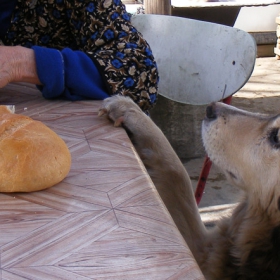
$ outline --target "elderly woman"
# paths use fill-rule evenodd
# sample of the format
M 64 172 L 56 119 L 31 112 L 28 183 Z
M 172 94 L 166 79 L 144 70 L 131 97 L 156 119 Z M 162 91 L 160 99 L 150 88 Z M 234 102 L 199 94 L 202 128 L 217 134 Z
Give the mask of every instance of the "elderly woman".
M 4 87 L 9 82 L 29 82 L 37 85 L 45 98 L 65 98 L 70 100 L 93 99 L 103 99 L 111 95 L 118 94 L 130 96 L 145 112 L 155 104 L 157 94 L 158 72 L 151 49 L 140 33 L 131 24 L 129 15 L 120 0 L 0 0 L 0 87 Z

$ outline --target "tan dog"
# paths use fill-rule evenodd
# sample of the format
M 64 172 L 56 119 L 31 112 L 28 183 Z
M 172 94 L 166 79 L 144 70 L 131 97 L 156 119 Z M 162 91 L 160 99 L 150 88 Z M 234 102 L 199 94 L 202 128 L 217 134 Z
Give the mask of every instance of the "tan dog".
M 214 103 L 208 107 L 202 130 L 204 144 L 207 152 L 214 163 L 223 170 L 230 182 L 246 192 L 244 198 L 234 211 L 231 217 L 223 218 L 217 225 L 214 230 L 208 231 L 203 225 L 195 202 L 190 180 L 187 172 L 160 129 L 128 98 L 116 96 L 105 100 L 99 114 L 105 114 L 118 125 L 123 125 L 135 146 L 149 173 L 159 193 L 207 279 L 221 280 L 230 279 L 259 279 L 263 280 L 280 279 L 280 135 L 280 116 L 269 117 L 264 115 L 249 113 L 221 103 Z

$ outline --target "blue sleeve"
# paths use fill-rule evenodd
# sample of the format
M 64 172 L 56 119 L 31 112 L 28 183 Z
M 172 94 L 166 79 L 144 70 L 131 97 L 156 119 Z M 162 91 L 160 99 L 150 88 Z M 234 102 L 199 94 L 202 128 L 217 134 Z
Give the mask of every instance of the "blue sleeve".
M 38 87 L 45 98 L 50 99 L 58 97 L 63 97 L 70 100 L 95 99 L 103 99 L 109 97 L 109 94 L 107 93 L 105 84 L 98 70 L 93 62 L 86 54 L 81 51 L 74 51 L 68 48 L 66 48 L 61 51 L 54 49 L 36 46 L 31 49 L 33 49 L 35 53 L 36 64 L 38 76 L 42 84 Z

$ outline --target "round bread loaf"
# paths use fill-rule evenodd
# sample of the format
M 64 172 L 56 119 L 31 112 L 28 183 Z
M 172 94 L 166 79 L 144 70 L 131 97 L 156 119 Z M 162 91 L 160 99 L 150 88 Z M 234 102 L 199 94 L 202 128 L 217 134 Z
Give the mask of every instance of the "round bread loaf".
M 0 192 L 27 192 L 36 191 L 51 187 L 64 179 L 70 170 L 71 162 L 71 155 L 64 141 L 53 131 L 41 122 L 32 119 L 26 116 L 14 114 L 5 106 L 0 106 Z

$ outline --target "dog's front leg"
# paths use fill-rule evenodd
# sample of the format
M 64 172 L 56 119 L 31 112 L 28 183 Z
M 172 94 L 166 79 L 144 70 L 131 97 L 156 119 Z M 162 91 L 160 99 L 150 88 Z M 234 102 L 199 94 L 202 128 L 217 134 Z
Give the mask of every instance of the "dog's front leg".
M 100 110 L 100 114 L 107 114 L 109 118 L 115 122 L 115 125 L 121 125 L 125 128 L 135 147 L 139 155 L 147 169 L 156 188 L 178 228 L 188 244 L 198 262 L 201 260 L 206 240 L 206 231 L 200 217 L 194 197 L 190 179 L 183 165 L 166 138 L 161 131 L 153 122 L 149 117 L 145 115 L 133 101 L 129 98 L 119 96 L 115 96 L 105 100 Z

